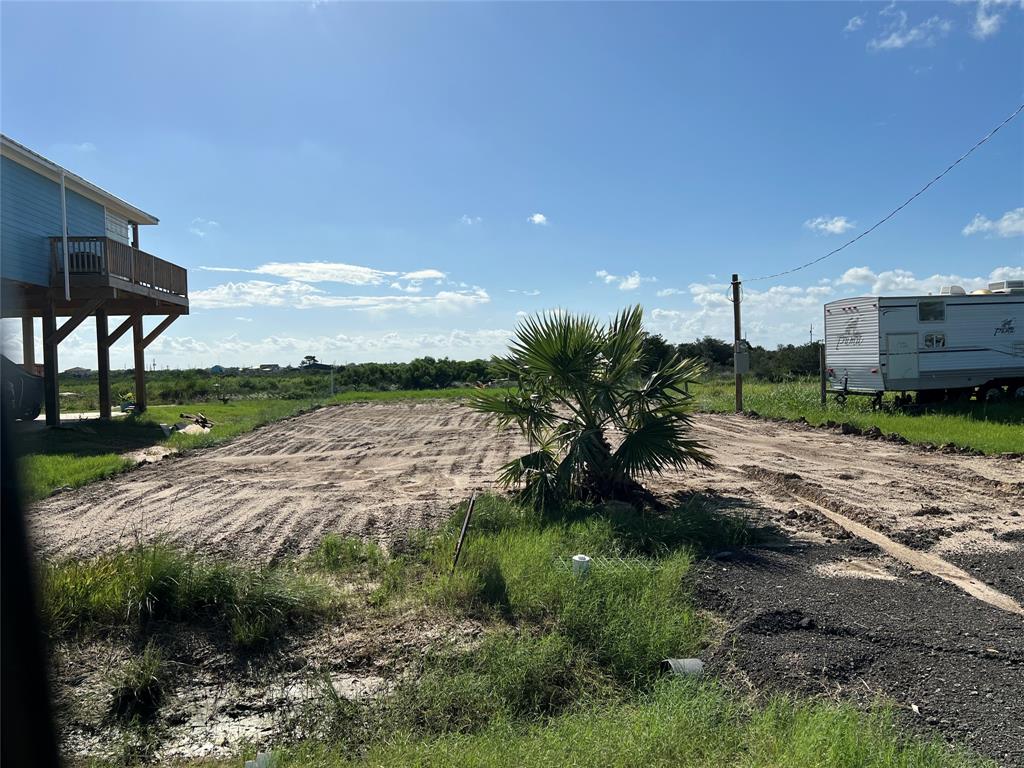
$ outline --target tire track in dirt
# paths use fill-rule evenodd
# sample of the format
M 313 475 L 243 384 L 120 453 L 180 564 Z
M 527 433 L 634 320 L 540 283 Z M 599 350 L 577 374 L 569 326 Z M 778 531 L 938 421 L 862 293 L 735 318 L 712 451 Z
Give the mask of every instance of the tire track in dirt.
M 90 486 L 57 495 L 33 505 L 29 517 L 38 547 L 51 555 L 85 555 L 159 538 L 187 547 L 249 559 L 268 560 L 287 552 L 309 550 L 329 531 L 363 535 L 384 543 L 404 537 L 410 529 L 439 525 L 452 505 L 474 491 L 492 487 L 497 468 L 508 460 L 520 441 L 511 433 L 500 433 L 482 417 L 451 401 L 422 401 L 414 403 L 365 403 L 331 407 L 266 426 L 226 444 L 145 467 Z
M 756 462 L 764 469 L 792 475 L 823 490 L 857 520 L 909 546 L 944 553 L 964 551 L 1006 551 L 1012 547 L 1005 538 L 1024 529 L 1024 463 L 1018 460 L 924 452 L 917 449 L 821 430 L 749 419 L 741 416 L 705 414 L 697 417 L 699 428 L 720 468 L 687 476 L 673 474 L 652 484 L 655 491 L 685 490 L 699 480 L 718 493 L 734 494 L 738 480 L 733 472 Z M 746 489 L 747 497 L 783 512 L 792 507 L 792 499 L 752 481 Z
M 186 546 L 263 560 L 288 549 L 308 550 L 328 531 L 367 535 L 385 544 L 414 528 L 438 525 L 452 505 L 473 491 L 493 488 L 496 470 L 524 445 L 517 435 L 492 428 L 484 417 L 448 400 L 338 405 L 272 424 L 212 449 L 168 460 L 34 504 L 29 516 L 40 549 L 53 554 L 88 554 L 159 536 Z M 699 487 L 785 512 L 793 503 L 783 492 L 737 478 L 735 471 L 755 461 L 767 469 L 798 474 L 802 481 L 822 487 L 860 521 L 907 545 L 944 551 L 1010 551 L 1014 532 L 1023 530 L 1024 466 L 1020 461 L 931 453 L 863 438 L 728 415 L 701 414 L 694 417 L 696 429 L 721 467 L 717 470 L 673 472 L 650 483 L 655 492 L 692 491 Z

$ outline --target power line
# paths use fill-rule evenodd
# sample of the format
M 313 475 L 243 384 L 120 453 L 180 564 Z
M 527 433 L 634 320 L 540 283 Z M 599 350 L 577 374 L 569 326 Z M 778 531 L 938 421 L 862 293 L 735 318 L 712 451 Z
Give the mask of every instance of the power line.
M 852 245 L 888 221 L 927 190 L 996 134 L 1000 130 L 1024 110 L 1024 104 L 1020 104 L 1016 110 L 944 170 L 905 201 L 869 228 L 837 248 L 811 261 L 791 269 L 768 275 L 747 279 L 746 282 L 758 281 L 772 279 L 797 272 L 825 260 Z

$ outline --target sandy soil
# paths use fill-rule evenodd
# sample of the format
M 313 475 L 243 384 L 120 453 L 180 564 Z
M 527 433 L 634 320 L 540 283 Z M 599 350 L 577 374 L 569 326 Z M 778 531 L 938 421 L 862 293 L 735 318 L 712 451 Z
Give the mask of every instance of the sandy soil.
M 267 560 L 312 548 L 328 532 L 346 532 L 387 543 L 412 529 L 433 526 L 445 519 L 452 505 L 474 491 L 491 488 L 496 469 L 510 457 L 516 439 L 489 427 L 482 417 L 451 401 L 360 403 L 326 408 L 264 427 L 222 446 L 191 455 L 172 457 L 121 476 L 38 502 L 29 514 L 38 547 L 49 554 L 84 555 L 159 536 L 186 546 L 247 559 Z
M 103 482 L 54 496 L 34 505 L 29 517 L 39 547 L 48 554 L 89 554 L 157 536 L 202 549 L 260 561 L 311 548 L 328 532 L 349 532 L 386 543 L 412 529 L 438 524 L 456 501 L 493 486 L 494 471 L 511 456 L 519 441 L 510 433 L 499 434 L 485 420 L 457 403 L 438 401 L 338 405 L 267 426 L 223 446 L 189 456 L 174 457 Z M 739 488 L 750 503 L 787 510 L 793 507 L 793 499 L 752 475 L 751 468 L 788 474 L 821 488 L 852 517 L 910 547 L 944 553 L 1013 550 L 1015 534 L 1024 528 L 1024 464 L 1018 461 L 942 454 L 826 431 L 720 415 L 700 415 L 696 420 L 720 467 L 710 472 L 674 473 L 654 483 L 655 492 L 691 491 L 698 487 L 735 495 Z
M 1024 765 L 1024 621 L 927 570 L 937 562 L 949 565 L 1021 605 L 1024 601 L 1024 464 L 1020 460 L 950 455 L 823 430 L 722 415 L 699 415 L 695 421 L 720 466 L 710 471 L 672 473 L 652 484 L 659 496 L 700 493 L 776 532 L 767 546 L 714 554 L 698 569 L 697 597 L 727 619 L 726 637 L 706 655 L 712 670 L 744 688 L 786 690 L 870 702 L 880 696 L 893 702 L 911 726 L 967 744 L 1005 765 Z M 436 525 L 471 491 L 492 488 L 495 471 L 520 445 L 512 434 L 500 434 L 456 402 L 419 402 L 335 406 L 271 425 L 214 450 L 168 459 L 121 476 L 35 504 L 29 516 L 40 549 L 52 554 L 89 554 L 154 536 L 244 559 L 264 560 L 311 548 L 327 532 L 344 531 L 389 543 L 415 528 Z M 167 723 L 166 749 L 175 754 L 227 753 L 242 739 L 262 740 L 279 731 L 282 714 L 298 707 L 327 664 L 331 684 L 356 698 L 387 688 L 417 648 L 397 647 L 437 628 L 360 628 L 356 621 L 339 640 L 334 630 L 295 639 L 275 657 L 279 666 L 240 671 L 224 651 L 188 648 L 171 655 L 195 659 L 197 673 L 181 676 Z M 107 732 L 93 722 L 106 664 L 90 644 L 65 648 L 59 677 L 66 742 L 73 752 L 90 753 Z M 852 521 L 878 534 L 868 541 L 836 523 L 837 518 Z M 449 637 L 479 628 L 448 627 L 440 635 Z M 107 654 L 120 657 L 129 651 L 118 645 Z

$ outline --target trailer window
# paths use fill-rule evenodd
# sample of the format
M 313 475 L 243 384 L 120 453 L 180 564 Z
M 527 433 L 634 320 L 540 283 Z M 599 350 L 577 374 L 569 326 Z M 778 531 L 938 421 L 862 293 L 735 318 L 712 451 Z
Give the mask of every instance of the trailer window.
M 923 301 L 919 302 L 919 322 L 931 322 L 944 321 L 945 317 L 945 301 Z
M 925 334 L 924 343 L 925 348 L 930 349 L 942 349 L 946 347 L 946 338 L 944 333 L 930 333 Z

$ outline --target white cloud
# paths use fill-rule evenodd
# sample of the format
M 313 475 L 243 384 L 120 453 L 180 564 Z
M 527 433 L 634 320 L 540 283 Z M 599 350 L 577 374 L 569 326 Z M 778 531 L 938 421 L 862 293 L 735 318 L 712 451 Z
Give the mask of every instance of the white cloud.
M 904 10 L 896 9 L 894 2 L 880 12 L 880 16 L 884 16 L 891 19 L 881 34 L 868 42 L 868 48 L 874 50 L 898 50 L 912 45 L 919 46 L 933 46 L 938 39 L 947 35 L 952 30 L 952 22 L 937 15 L 915 25 L 910 25 L 908 15 Z
M 541 294 L 540 290 L 536 289 L 529 290 L 511 289 L 507 289 L 509 293 L 518 294 L 531 297 L 536 296 Z
M 619 289 L 625 291 L 631 291 L 637 289 L 642 283 L 658 281 L 656 277 L 648 277 L 642 276 L 636 271 L 624 276 L 614 275 L 603 269 L 598 271 L 594 274 L 606 284 L 617 284 Z
M 270 275 L 286 279 L 311 283 L 320 282 L 334 282 L 352 285 L 378 285 L 398 273 L 384 271 L 363 266 L 334 262 L 298 262 L 284 263 L 273 262 L 259 266 L 251 271 L 256 274 Z
M 448 276 L 444 272 L 434 269 L 426 269 L 404 273 L 401 279 L 410 280 L 443 280 Z
M 252 269 L 230 267 L 200 266 L 202 271 L 241 273 L 267 275 L 306 283 L 333 282 L 355 285 L 381 285 L 396 279 L 415 281 L 432 280 L 443 281 L 447 276 L 445 272 L 435 269 L 425 269 L 408 272 L 389 271 L 338 262 L 271 262 Z
M 1005 238 L 1024 235 L 1024 207 L 1005 212 L 999 219 L 992 220 L 979 213 L 974 218 L 962 231 L 962 235 L 967 236 L 983 233 L 988 237 L 995 236 Z
M 398 282 L 394 282 L 389 285 L 393 289 L 402 291 L 408 293 L 420 293 L 422 290 L 422 286 L 418 283 L 410 283 L 404 285 Z
M 970 33 L 979 40 L 984 40 L 996 34 L 1001 27 L 1006 15 L 1007 10 L 1015 6 L 1024 8 L 1020 0 L 979 0 L 976 5 L 975 14 Z
M 842 234 L 856 227 L 856 223 L 848 220 L 845 216 L 824 217 L 820 216 L 819 217 L 805 221 L 803 226 L 806 228 L 821 234 L 831 235 Z
M 235 319 L 236 321 L 247 322 L 253 322 L 253 318 L 242 316 L 236 316 Z
M 208 234 L 220 228 L 220 224 L 216 221 L 199 217 L 195 217 L 191 222 L 189 228 L 189 232 L 201 238 L 205 238 Z
M 427 355 L 453 357 L 459 359 L 487 357 L 505 350 L 513 332 L 503 329 L 478 329 L 470 331 L 454 329 L 446 332 L 389 332 L 353 335 L 343 334 L 300 337 L 285 335 L 274 335 L 258 339 L 245 339 L 236 334 L 215 338 L 201 338 L 164 334 L 155 341 L 149 350 L 176 365 L 200 364 L 205 366 L 216 362 L 229 365 L 252 365 L 267 362 L 295 365 L 305 354 L 315 354 L 321 359 L 355 362 L 407 360 Z
M 875 294 L 897 293 L 911 295 L 926 295 L 930 293 L 937 293 L 942 286 L 958 285 L 969 291 L 988 287 L 988 283 L 1003 280 L 1024 278 L 1024 267 L 998 267 L 986 276 L 977 276 L 971 277 L 952 274 L 936 274 L 921 278 L 916 277 L 913 272 L 903 269 L 888 270 L 876 273 L 867 267 L 855 267 L 848 270 L 835 282 L 837 286 L 868 286 L 868 293 Z
M 370 311 L 406 310 L 413 312 L 439 312 L 463 310 L 491 301 L 485 289 L 476 287 L 466 290 L 440 291 L 432 295 L 412 295 L 352 296 L 334 295 L 314 286 L 298 281 L 290 281 L 284 284 L 257 280 L 241 282 L 231 282 L 192 292 L 190 296 L 190 306 L 202 309 L 218 309 L 252 307 L 289 307 L 298 309 L 329 308 Z
M 548 220 L 546 216 L 542 213 L 537 212 L 528 217 L 528 221 L 533 224 L 543 226 L 548 224 Z
M 300 306 L 308 296 L 324 293 L 319 289 L 304 283 L 292 281 L 282 284 L 267 281 L 254 280 L 241 282 L 229 282 L 206 289 L 190 291 L 190 306 L 197 308 L 219 309 L 249 307 L 273 307 Z
M 854 16 L 849 19 L 844 29 L 844 32 L 851 33 L 860 30 L 864 25 L 864 18 L 860 16 Z
M 459 223 L 465 226 L 471 226 L 478 225 L 482 223 L 482 218 L 479 216 L 469 216 L 468 214 L 464 214 L 459 218 Z
M 743 287 L 743 323 L 745 335 L 751 343 L 772 347 L 782 343 L 805 343 L 813 323 L 816 338 L 820 338 L 823 303 L 844 297 L 870 294 L 921 295 L 937 293 L 943 285 L 960 285 L 968 291 L 986 287 L 989 282 L 1024 278 L 1024 267 L 1005 266 L 995 268 L 986 276 L 933 275 L 919 278 L 910 270 L 894 269 L 876 273 L 868 267 L 853 267 L 838 277 L 807 286 L 783 285 L 759 288 L 755 282 Z M 692 307 L 654 308 L 649 314 L 650 330 L 664 334 L 670 341 L 679 342 L 710 335 L 725 339 L 732 338 L 733 315 L 728 282 L 692 283 L 687 289 Z
M 656 294 L 659 297 L 666 297 L 685 293 L 683 290 L 674 288 L 667 288 L 657 291 Z

